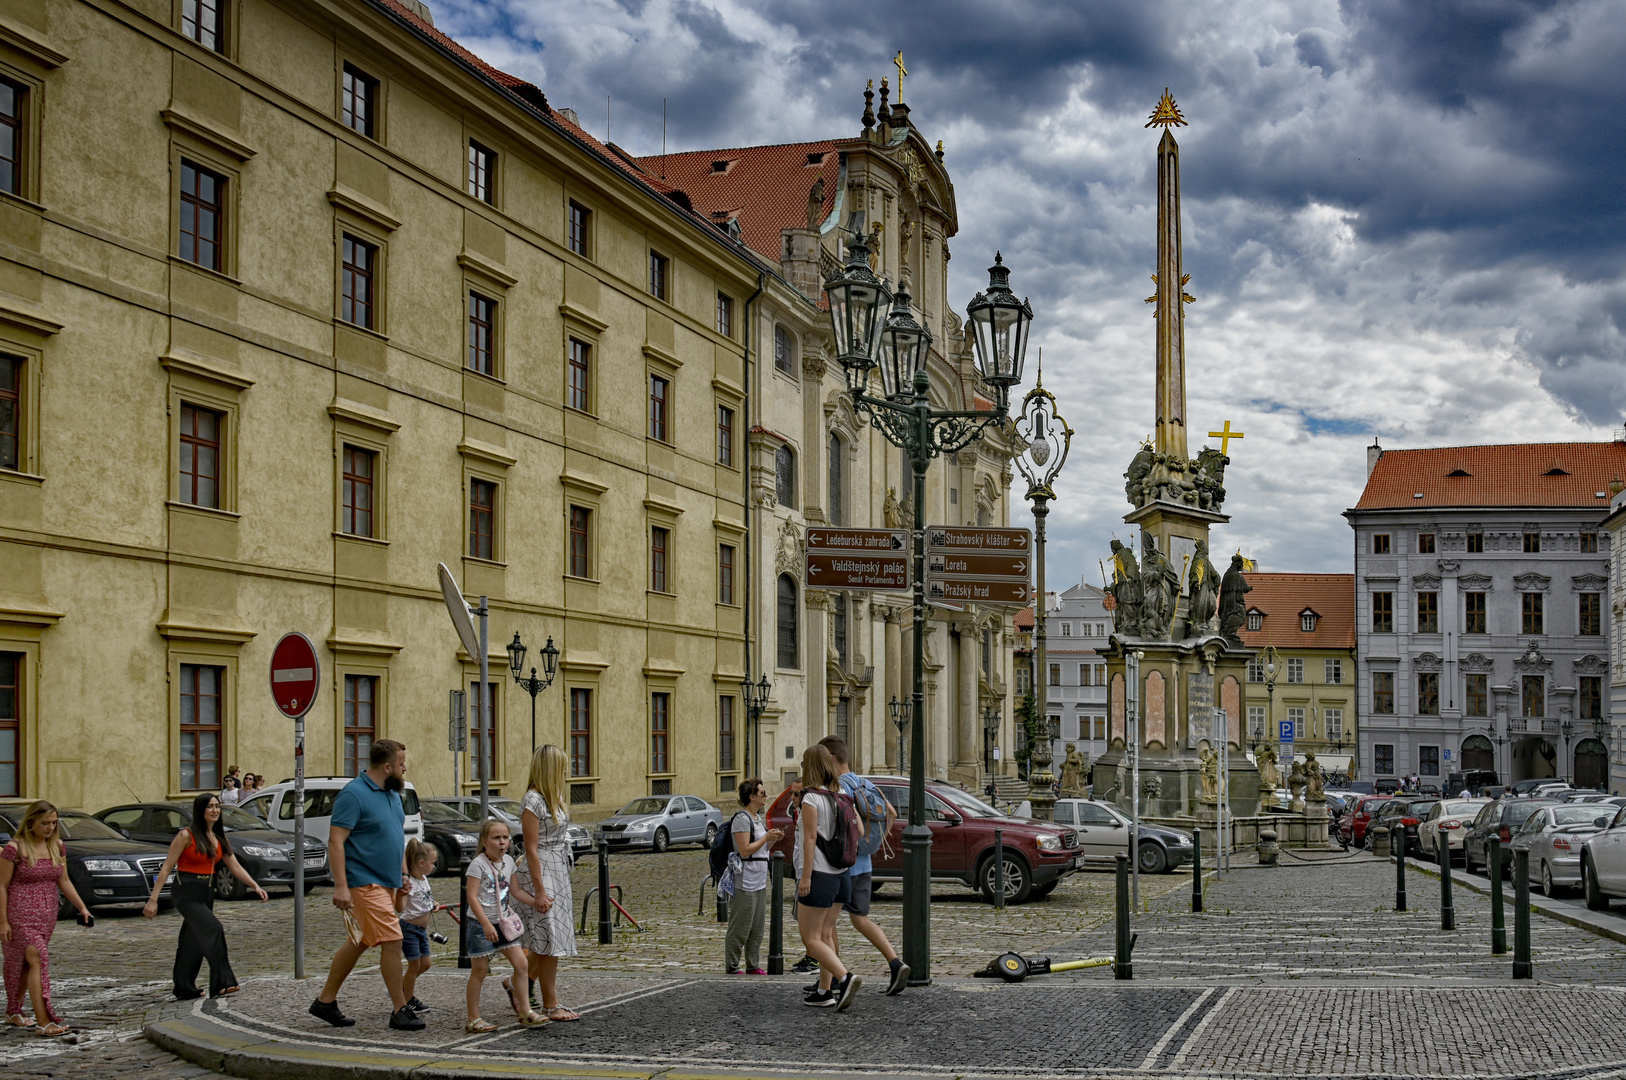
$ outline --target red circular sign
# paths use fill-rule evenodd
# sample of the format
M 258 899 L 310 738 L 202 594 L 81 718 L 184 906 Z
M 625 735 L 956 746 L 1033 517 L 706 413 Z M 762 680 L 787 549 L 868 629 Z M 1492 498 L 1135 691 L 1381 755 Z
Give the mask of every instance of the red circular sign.
M 298 719 L 308 711 L 317 693 L 320 681 L 320 669 L 314 645 L 303 633 L 293 632 L 282 637 L 274 648 L 271 664 L 271 689 L 277 708 L 289 718 Z

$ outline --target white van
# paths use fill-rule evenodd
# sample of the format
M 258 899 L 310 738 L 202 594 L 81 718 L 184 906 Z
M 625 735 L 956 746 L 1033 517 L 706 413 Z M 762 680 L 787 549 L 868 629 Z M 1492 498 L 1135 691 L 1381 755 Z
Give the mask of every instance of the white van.
M 329 834 L 333 804 L 340 790 L 354 779 L 350 777 L 307 777 L 304 782 L 304 818 L 306 834 L 325 843 Z M 288 780 L 265 788 L 239 804 L 239 808 L 258 817 L 277 830 L 290 833 L 294 832 L 294 783 Z M 401 794 L 405 813 L 404 833 L 408 839 L 420 839 L 424 832 L 418 797 L 412 784 L 409 780 Z

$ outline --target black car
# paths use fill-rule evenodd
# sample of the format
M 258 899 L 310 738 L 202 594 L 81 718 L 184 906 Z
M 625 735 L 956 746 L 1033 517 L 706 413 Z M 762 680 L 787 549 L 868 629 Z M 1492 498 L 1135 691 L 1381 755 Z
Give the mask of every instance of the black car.
M 481 825 L 448 804 L 421 799 L 420 804 L 424 830 L 424 840 L 435 845 L 440 853 L 437 869 L 440 874 L 460 874 L 478 852 L 478 841 Z M 519 839 L 516 835 L 511 850 L 517 850 Z
M 59 831 L 65 844 L 69 879 L 87 907 L 127 904 L 145 904 L 149 897 L 154 879 L 161 868 L 166 854 L 164 847 L 128 839 L 93 817 L 78 811 L 58 811 Z M 0 847 L 9 842 L 19 826 L 26 807 L 17 805 L 0 806 Z M 58 918 L 68 918 L 74 911 L 63 896 L 59 901 Z M 167 899 L 170 887 L 167 882 L 160 893 L 160 901 Z
M 1470 797 L 1482 797 L 1485 788 L 1499 785 L 1498 775 L 1492 770 L 1467 770 L 1462 772 L 1453 772 L 1448 775 L 1445 786 L 1448 795 L 1455 797 L 1465 790 L 1469 793 Z
M 1556 799 L 1506 798 L 1485 805 L 1474 820 L 1464 838 L 1464 863 L 1469 872 L 1475 872 L 1476 868 L 1489 869 L 1490 843 L 1498 842 L 1502 849 L 1501 867 L 1504 877 L 1511 877 L 1512 855 L 1510 845 L 1512 836 L 1532 814 L 1545 807 L 1558 804 Z
M 1414 856 L 1420 853 L 1418 841 L 1418 825 L 1440 799 L 1433 797 L 1394 798 L 1382 804 L 1365 833 L 1367 847 L 1372 846 L 1374 829 L 1379 826 L 1388 828 L 1392 844 L 1399 829 L 1404 830 L 1407 853 Z
M 229 835 L 234 854 L 247 873 L 265 889 L 286 888 L 292 891 L 294 878 L 292 835 L 271 828 L 255 816 L 230 805 L 222 807 L 221 825 Z M 124 804 L 99 811 L 94 817 L 126 837 L 167 847 L 176 834 L 191 823 L 192 804 L 158 802 Z M 316 886 L 332 884 L 325 846 L 319 839 L 305 837 L 305 889 L 307 893 Z M 216 896 L 224 901 L 246 897 L 248 888 L 223 865 L 217 868 L 213 884 Z

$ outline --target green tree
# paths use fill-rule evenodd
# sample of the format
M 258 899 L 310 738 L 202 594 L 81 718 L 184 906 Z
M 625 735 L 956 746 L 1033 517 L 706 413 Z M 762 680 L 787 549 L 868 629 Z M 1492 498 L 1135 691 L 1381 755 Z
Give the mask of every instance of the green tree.
M 1022 734 L 1022 742 L 1016 759 L 1027 768 L 1031 768 L 1032 751 L 1040 735 L 1040 721 L 1037 710 L 1036 694 L 1029 690 L 1017 707 L 1015 715 L 1019 730 Z

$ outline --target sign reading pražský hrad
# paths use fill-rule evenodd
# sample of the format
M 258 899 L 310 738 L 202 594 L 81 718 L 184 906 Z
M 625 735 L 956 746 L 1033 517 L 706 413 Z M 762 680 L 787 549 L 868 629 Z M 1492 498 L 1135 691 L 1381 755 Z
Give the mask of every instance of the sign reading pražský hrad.
M 283 636 L 274 648 L 270 668 L 271 689 L 276 706 L 287 718 L 298 719 L 306 714 L 314 700 L 320 684 L 320 667 L 314 645 L 303 633 L 293 632 Z
M 910 587 L 909 568 L 909 534 L 906 530 L 807 528 L 804 584 L 809 588 L 848 590 L 905 590 Z
M 927 529 L 926 595 L 929 601 L 954 604 L 972 603 L 1026 605 L 1031 598 L 1032 543 L 1030 531 L 1023 529 L 937 526 Z

